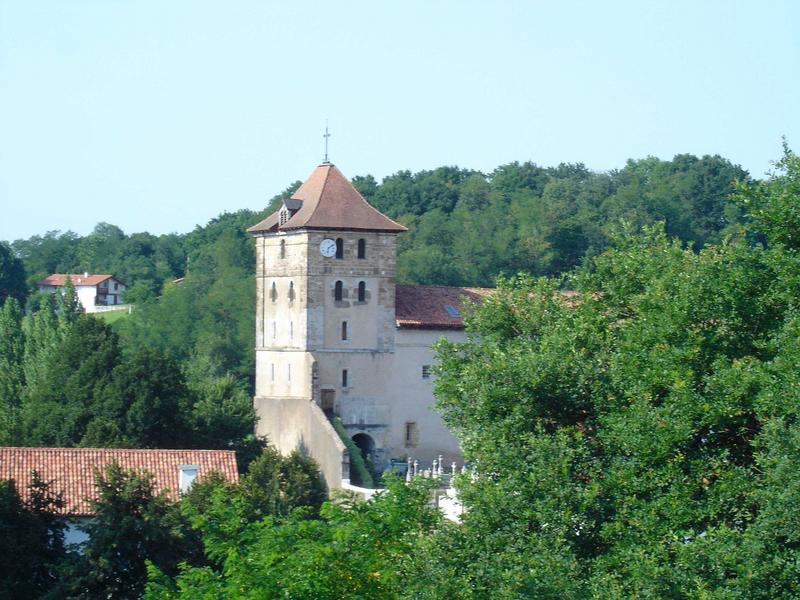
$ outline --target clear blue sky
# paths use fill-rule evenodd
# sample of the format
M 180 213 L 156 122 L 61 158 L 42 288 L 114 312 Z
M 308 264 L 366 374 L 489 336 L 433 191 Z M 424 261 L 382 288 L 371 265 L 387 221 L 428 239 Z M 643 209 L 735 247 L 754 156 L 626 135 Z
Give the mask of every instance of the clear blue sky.
M 88 233 L 100 220 L 118 225 L 126 231 L 185 232 L 224 211 L 259 207 L 293 180 L 302 179 L 322 160 L 324 124 L 331 122 L 331 159 L 349 176 L 370 173 L 380 178 L 401 169 L 421 170 L 450 164 L 487 171 L 505 162 L 531 160 L 543 165 L 580 161 L 596 171 L 622 167 L 626 159 L 652 155 L 670 159 L 675 153 L 721 154 L 761 177 L 781 151 L 781 136 L 800 149 L 800 2 L 645 1 L 615 2 L 472 1 L 266 2 L 0 0 L 0 239 L 12 240 L 55 229 Z

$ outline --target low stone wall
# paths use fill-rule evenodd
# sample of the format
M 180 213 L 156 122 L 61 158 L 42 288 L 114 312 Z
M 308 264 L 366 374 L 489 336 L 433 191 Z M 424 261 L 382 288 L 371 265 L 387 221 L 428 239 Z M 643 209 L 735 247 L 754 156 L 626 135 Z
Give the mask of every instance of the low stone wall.
M 257 434 L 266 436 L 270 444 L 275 446 L 283 454 L 288 454 L 296 449 L 300 449 L 315 460 L 319 466 L 329 490 L 340 489 L 344 478 L 349 478 L 349 457 L 345 446 L 321 409 L 312 400 L 293 398 L 274 398 L 254 397 L 254 405 L 259 418 Z

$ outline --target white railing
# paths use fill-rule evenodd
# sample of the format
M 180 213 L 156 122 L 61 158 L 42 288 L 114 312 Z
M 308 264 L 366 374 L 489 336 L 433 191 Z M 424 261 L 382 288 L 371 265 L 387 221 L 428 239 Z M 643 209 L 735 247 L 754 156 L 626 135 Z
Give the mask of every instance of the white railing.
M 130 315 L 134 307 L 134 304 L 119 304 L 115 305 L 110 305 L 106 306 L 102 305 L 95 305 L 94 312 L 98 313 L 103 312 L 128 311 Z
M 464 464 L 460 471 L 455 462 L 451 462 L 449 474 L 443 467 L 443 458 L 440 454 L 439 458 L 434 460 L 430 469 L 419 469 L 419 461 L 409 458 L 405 478 L 407 483 L 416 477 L 436 478 L 440 484 L 433 492 L 431 504 L 441 510 L 445 518 L 458 524 L 465 509 L 458 499 L 457 491 L 453 486 L 453 480 L 456 475 L 467 472 Z M 351 484 L 349 479 L 341 479 L 341 489 L 351 492 L 368 501 L 377 494 L 385 491 L 385 488 L 378 488 L 374 489 L 361 487 Z

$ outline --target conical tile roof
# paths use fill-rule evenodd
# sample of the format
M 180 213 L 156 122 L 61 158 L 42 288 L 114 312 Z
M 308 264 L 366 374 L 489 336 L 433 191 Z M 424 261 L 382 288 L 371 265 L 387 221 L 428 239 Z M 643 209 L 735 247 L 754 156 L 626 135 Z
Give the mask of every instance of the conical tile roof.
M 360 230 L 398 232 L 406 231 L 405 227 L 389 218 L 370 205 L 334 165 L 327 163 L 317 167 L 309 177 L 291 197 L 291 200 L 301 202 L 299 209 L 292 210 L 290 218 L 280 225 L 279 210 L 247 230 L 251 233 L 287 230 L 302 228 L 348 230 Z M 292 208 L 296 206 L 296 202 L 292 202 Z

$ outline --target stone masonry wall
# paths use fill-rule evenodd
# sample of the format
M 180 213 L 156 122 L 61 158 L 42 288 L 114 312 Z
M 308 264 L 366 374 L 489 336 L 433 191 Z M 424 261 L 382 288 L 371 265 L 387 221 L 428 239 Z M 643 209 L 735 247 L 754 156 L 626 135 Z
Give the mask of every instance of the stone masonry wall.
M 313 401 L 297 398 L 266 398 L 257 396 L 254 400 L 256 410 L 260 420 L 257 427 L 258 434 L 267 436 L 269 442 L 283 454 L 288 454 L 297 448 L 315 459 L 319 466 L 329 490 L 341 488 L 342 478 L 349 478 L 349 457 L 345 446 L 319 407 Z
M 362 354 L 391 356 L 394 346 L 395 324 L 395 234 L 371 232 L 300 231 L 292 233 L 267 234 L 256 238 L 256 395 L 254 403 L 259 420 L 256 433 L 263 435 L 284 454 L 300 447 L 319 463 L 329 488 L 340 488 L 342 479 L 349 476 L 346 449 L 317 404 L 320 389 L 335 389 L 341 375 L 341 365 L 351 370 L 353 377 L 383 377 L 372 369 L 362 369 L 363 361 L 350 359 Z M 341 259 L 323 257 L 319 251 L 320 242 L 326 238 L 343 238 L 345 256 Z M 366 258 L 358 259 L 357 252 L 359 238 L 366 241 Z M 342 301 L 334 300 L 335 281 L 343 281 Z M 366 284 L 365 302 L 358 302 L 358 284 L 362 281 Z M 342 321 L 348 322 L 348 340 L 342 340 Z M 365 403 L 380 401 L 377 397 Z M 335 370 L 325 367 L 336 364 Z

